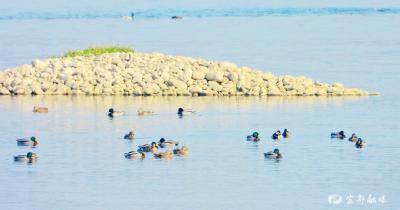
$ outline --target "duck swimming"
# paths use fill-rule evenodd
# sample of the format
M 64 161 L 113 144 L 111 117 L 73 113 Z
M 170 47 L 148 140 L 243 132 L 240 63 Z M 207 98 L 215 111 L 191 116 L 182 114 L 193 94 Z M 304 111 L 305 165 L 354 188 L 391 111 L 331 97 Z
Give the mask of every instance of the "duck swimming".
M 194 114 L 195 112 L 195 111 L 188 109 L 186 109 L 186 110 L 182 108 L 178 108 L 178 110 L 177 114 L 180 116 L 191 114 Z
M 158 145 L 162 148 L 169 147 L 178 146 L 179 142 L 172 140 L 165 140 L 165 138 L 161 138 L 159 141 Z
M 172 159 L 174 155 L 174 153 L 170 151 L 165 151 L 167 152 L 154 153 L 154 157 L 156 158 L 163 159 Z
M 34 136 L 30 137 L 29 139 L 27 138 L 17 139 L 16 142 L 17 140 L 17 145 L 24 146 L 35 146 L 39 143 L 38 142 Z
M 254 134 L 247 136 L 247 141 L 252 141 L 256 142 L 260 141 L 259 134 L 258 132 L 253 132 L 253 133 Z
M 38 107 L 34 106 L 33 108 L 33 112 L 40 113 L 48 113 L 48 108 L 46 107 Z
M 121 116 L 125 114 L 124 113 L 123 111 L 116 111 L 112 108 L 110 108 L 108 112 L 108 116 L 111 117 Z
M 291 135 L 291 134 L 285 127 L 283 134 L 281 135 L 285 138 L 289 138 Z
M 20 155 L 14 156 L 14 161 L 21 162 L 26 162 L 24 161 L 32 162 L 37 160 L 38 158 L 37 154 L 35 153 L 29 152 L 25 155 Z
M 183 146 L 180 148 L 174 149 L 173 152 L 175 155 L 183 156 L 187 156 L 189 154 L 189 150 L 188 147 L 184 146 Z
M 354 132 L 351 137 L 350 136 L 349 141 L 355 142 L 359 139 L 358 138 Z
M 331 133 L 331 138 L 335 138 L 344 139 L 346 137 L 344 133 L 344 131 L 342 131 L 335 133 Z
M 357 148 L 362 148 L 366 146 L 365 140 L 364 142 L 361 138 L 358 138 L 358 139 L 355 145 Z
M 145 111 L 140 108 L 139 108 L 137 112 L 139 116 L 147 116 L 154 115 L 154 112 L 150 111 Z
M 131 131 L 123 137 L 125 138 L 123 139 L 133 140 L 134 139 L 134 135 L 133 131 Z
M 275 140 L 277 140 L 281 138 L 282 135 L 279 129 L 278 131 L 277 131 L 273 134 L 271 138 Z
M 145 158 L 145 154 L 142 152 L 131 151 L 129 152 L 124 154 L 124 157 L 128 159 L 143 159 Z
M 139 152 L 150 152 L 154 153 L 158 150 L 158 146 L 156 142 L 152 142 L 151 144 L 146 144 L 138 146 L 140 148 L 136 151 Z
M 171 19 L 183 19 L 183 17 L 181 16 L 171 16 Z
M 276 149 L 273 150 L 275 151 L 270 151 L 266 153 L 264 153 L 264 157 L 267 158 L 271 158 L 278 159 L 282 158 L 282 154 L 278 151 L 280 150 L 276 148 Z

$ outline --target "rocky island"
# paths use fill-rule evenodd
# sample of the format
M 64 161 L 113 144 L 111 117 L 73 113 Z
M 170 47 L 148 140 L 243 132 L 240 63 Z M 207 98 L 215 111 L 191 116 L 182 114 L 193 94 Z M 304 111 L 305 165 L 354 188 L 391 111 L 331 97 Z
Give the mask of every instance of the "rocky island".
M 172 56 L 155 53 L 140 53 L 131 51 L 66 56 L 41 60 L 34 60 L 32 63 L 9 69 L 0 72 L 0 95 L 73 95 L 77 94 L 96 95 L 134 95 L 139 96 L 148 95 L 177 96 L 238 96 L 242 95 L 247 96 L 358 96 L 369 95 L 366 91 L 355 88 L 348 88 L 339 83 L 327 84 L 315 81 L 303 76 L 276 76 L 271 73 L 257 70 L 246 67 L 240 67 L 230 62 L 217 62 L 178 56 Z

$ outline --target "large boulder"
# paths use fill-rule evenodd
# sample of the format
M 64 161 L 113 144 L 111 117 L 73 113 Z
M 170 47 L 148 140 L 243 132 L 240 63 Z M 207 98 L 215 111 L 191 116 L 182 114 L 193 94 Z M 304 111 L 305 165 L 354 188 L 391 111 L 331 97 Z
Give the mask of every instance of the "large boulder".
M 223 74 L 222 72 L 214 71 L 210 71 L 206 74 L 206 78 L 209 82 L 210 81 L 222 82 L 223 80 Z

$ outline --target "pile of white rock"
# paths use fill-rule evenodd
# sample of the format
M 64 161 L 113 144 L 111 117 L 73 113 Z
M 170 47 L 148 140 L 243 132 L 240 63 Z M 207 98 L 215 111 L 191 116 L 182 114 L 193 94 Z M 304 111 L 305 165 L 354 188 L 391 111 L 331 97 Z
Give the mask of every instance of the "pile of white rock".
M 355 88 L 346 88 L 341 83 L 324 84 L 303 76 L 275 76 L 269 72 L 258 71 L 247 67 L 239 67 L 234 64 L 226 62 L 214 62 L 186 57 L 164 55 L 156 53 L 147 54 L 134 52 L 136 53 L 115 53 L 84 57 L 68 57 L 52 58 L 45 60 L 35 60 L 29 65 L 25 65 L 0 72 L 0 95 L 40 95 L 44 94 L 55 95 L 72 95 L 76 94 L 97 95 L 162 95 L 173 96 L 177 95 L 192 96 L 214 95 L 223 96 L 249 95 L 256 96 L 325 96 L 330 95 L 337 96 L 360 95 L 368 95 L 368 92 Z

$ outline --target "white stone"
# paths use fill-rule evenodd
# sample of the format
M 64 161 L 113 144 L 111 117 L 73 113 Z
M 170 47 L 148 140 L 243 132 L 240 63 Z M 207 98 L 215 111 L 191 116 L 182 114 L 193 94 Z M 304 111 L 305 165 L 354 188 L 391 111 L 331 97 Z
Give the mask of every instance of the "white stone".
M 211 89 L 212 90 L 216 91 L 220 91 L 224 88 L 215 81 L 210 81 L 209 80 L 208 85 Z
M 35 68 L 39 69 L 43 69 L 47 67 L 47 63 L 43 61 L 39 60 L 36 60 L 32 61 L 32 66 Z
M 229 80 L 234 82 L 238 81 L 239 76 L 238 75 L 236 72 L 230 72 L 227 77 L 228 77 Z
M 10 92 L 7 88 L 3 87 L 1 88 L 0 89 L 0 95 L 10 95 Z
M 210 81 L 222 82 L 223 80 L 223 73 L 221 72 L 214 71 L 210 71 L 206 74 L 206 78 L 209 82 Z
M 189 88 L 189 92 L 194 93 L 201 93 L 202 92 L 202 88 L 198 86 L 194 85 L 195 86 L 190 86 Z
M 295 77 L 288 75 L 276 77 L 271 73 L 256 70 L 246 67 L 239 68 L 234 64 L 227 62 L 214 62 L 178 56 L 168 56 L 156 53 L 151 54 L 139 53 L 114 53 L 97 56 L 66 58 L 55 58 L 47 60 L 34 60 L 31 65 L 25 65 L 0 72 L 0 94 L 28 94 L 32 93 L 39 94 L 80 94 L 111 95 L 132 94 L 141 95 L 145 94 L 150 95 L 160 94 L 165 95 L 196 95 L 201 92 L 210 95 L 283 95 L 287 96 L 296 95 L 334 95 L 338 96 L 345 95 L 365 95 L 369 93 L 363 90 L 346 88 L 340 83 L 327 84 L 316 82 L 304 76 Z
M 197 80 L 202 80 L 204 79 L 206 74 L 204 72 L 200 71 L 193 71 L 192 75 L 192 79 Z

